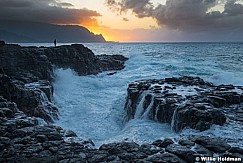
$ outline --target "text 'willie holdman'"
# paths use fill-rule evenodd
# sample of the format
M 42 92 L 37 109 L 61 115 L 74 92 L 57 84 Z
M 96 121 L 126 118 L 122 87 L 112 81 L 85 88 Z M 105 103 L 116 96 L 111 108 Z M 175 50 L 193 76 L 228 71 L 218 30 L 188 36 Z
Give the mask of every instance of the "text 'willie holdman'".
M 234 157 L 236 158 L 232 157 L 196 157 L 196 159 L 195 157 L 196 161 L 212 161 L 227 162 L 239 162 L 243 161 L 242 158 L 240 158 Z

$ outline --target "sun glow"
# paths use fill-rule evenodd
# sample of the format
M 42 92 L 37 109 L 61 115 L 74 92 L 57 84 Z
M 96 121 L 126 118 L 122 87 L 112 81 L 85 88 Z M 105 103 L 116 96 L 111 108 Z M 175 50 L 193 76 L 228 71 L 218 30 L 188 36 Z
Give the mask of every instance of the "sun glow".
M 128 8 L 125 12 L 118 13 L 113 11 L 106 5 L 105 0 L 97 0 L 92 1 L 88 0 L 70 0 L 67 2 L 73 5 L 71 8 L 80 9 L 85 9 L 98 13 L 86 18 L 80 16 L 80 21 L 76 25 L 78 24 L 87 28 L 91 32 L 98 35 L 102 34 L 106 41 L 134 42 L 147 41 L 176 41 L 188 39 L 191 40 L 197 40 L 200 36 L 200 40 L 215 40 L 213 34 L 218 32 L 211 32 L 213 31 L 217 31 L 217 28 L 224 29 L 219 26 L 229 27 L 238 30 L 238 26 L 234 25 L 238 19 L 242 22 L 241 11 L 240 13 L 241 6 L 228 5 L 228 13 L 224 13 L 225 5 L 231 0 L 220 0 L 208 10 L 206 14 L 212 13 L 212 15 L 204 19 L 212 19 L 209 21 L 198 22 L 201 18 L 201 14 L 197 14 L 194 16 L 186 18 L 187 22 L 177 20 L 177 17 L 173 17 L 170 13 L 171 19 L 166 20 L 166 15 L 157 10 L 149 17 L 138 18 L 134 12 L 141 9 L 139 6 L 129 6 L 134 7 L 134 11 Z M 154 7 L 161 5 L 163 5 L 169 10 L 179 7 L 183 8 L 192 3 L 192 1 L 183 1 L 183 3 L 179 3 L 178 1 L 160 0 L 150 0 Z M 191 11 L 180 10 L 172 12 L 188 15 L 191 15 Z M 196 24 L 202 23 L 205 27 L 204 35 L 201 29 Z M 191 32 L 187 33 L 187 31 L 183 27 L 201 32 Z M 243 0 L 236 0 L 234 4 L 243 4 Z M 203 2 L 195 7 L 207 7 Z M 234 7 L 238 7 L 240 11 L 233 12 Z M 222 35 L 215 34 L 220 40 Z M 61 2 L 65 2 L 68 0 L 57 0 Z M 118 2 L 123 2 L 120 0 L 115 0 Z M 238 14 L 235 16 L 229 14 L 231 14 Z M 215 21 L 215 23 L 210 23 L 211 21 Z M 239 26 L 243 25 L 241 22 Z M 167 4 L 166 2 L 172 2 Z M 231 21 L 233 23 L 227 23 Z M 236 35 L 238 39 L 239 35 Z
M 109 29 L 108 27 L 103 27 L 95 25 L 96 26 L 90 25 L 82 25 L 82 24 L 80 25 L 86 27 L 89 31 L 97 35 L 102 34 L 102 35 L 105 39 L 107 41 L 118 41 L 120 40 L 119 37 L 112 34 L 110 34 Z
M 155 22 L 157 21 L 152 18 L 145 18 L 141 19 L 136 17 L 131 11 L 129 11 L 123 15 L 118 15 L 117 13 L 113 12 L 105 5 L 105 0 L 99 1 L 96 2 L 98 3 L 94 3 L 90 1 L 83 1 L 72 0 L 68 1 L 68 2 L 72 3 L 75 7 L 76 8 L 84 8 L 84 7 L 95 11 L 97 10 L 98 12 L 101 16 L 93 17 L 91 19 L 87 19 L 78 25 L 85 27 L 95 34 L 102 34 L 106 41 L 132 41 L 132 40 L 131 36 L 127 35 L 125 31 L 130 31 L 130 32 L 135 29 L 150 29 L 159 28 L 157 23 Z M 155 0 L 157 3 L 162 0 Z M 65 2 L 65 0 L 60 1 Z M 98 11 L 97 8 L 99 9 Z

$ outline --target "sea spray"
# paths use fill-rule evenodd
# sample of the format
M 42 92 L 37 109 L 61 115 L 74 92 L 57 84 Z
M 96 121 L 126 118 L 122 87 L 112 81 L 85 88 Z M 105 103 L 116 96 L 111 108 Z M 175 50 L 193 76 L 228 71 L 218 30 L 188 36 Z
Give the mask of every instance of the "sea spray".
M 101 74 L 97 76 L 78 76 L 69 69 L 64 70 L 62 69 L 55 70 L 56 80 L 54 84 L 54 98 L 56 103 L 60 108 L 60 120 L 55 123 L 67 129 L 75 131 L 77 135 L 85 139 L 89 138 L 95 143 L 96 147 L 104 143 L 116 141 L 122 141 L 128 138 L 132 141 L 135 141 L 139 143 L 151 142 L 162 137 L 177 135 L 171 131 L 169 125 L 147 120 L 146 116 L 148 113 L 143 113 L 140 117 L 144 114 L 144 118 L 139 118 L 135 120 L 132 120 L 126 123 L 122 123 L 124 114 L 124 108 L 126 93 L 126 80 L 120 83 L 122 76 L 120 73 L 114 74 L 118 76 L 110 76 Z M 156 131 L 156 133 L 150 132 L 152 131 Z
M 49 122 L 53 122 L 56 120 L 58 120 L 58 109 L 56 105 L 54 103 L 52 96 L 52 87 L 48 81 L 41 81 L 41 80 L 38 82 L 29 83 L 25 84 L 25 88 L 30 90 L 33 91 L 36 97 L 38 104 L 39 105 L 35 108 L 37 112 L 43 112 L 45 113 L 41 115 L 47 117 L 43 119 L 45 119 L 49 121 Z M 44 124 L 45 123 L 40 120 L 39 121 L 40 124 Z M 48 98 L 47 96 L 48 94 Z
M 124 124 L 121 123 L 124 115 L 124 103 L 126 96 L 126 91 L 129 83 L 142 79 L 158 79 L 175 76 L 185 75 L 198 76 L 215 84 L 228 84 L 243 85 L 242 61 L 243 57 L 243 51 L 242 44 L 232 43 L 184 43 L 180 44 L 168 43 L 138 43 L 134 44 L 124 43 L 106 43 L 90 44 L 86 44 L 95 54 L 121 54 L 129 57 L 124 70 L 120 71 L 113 75 L 109 76 L 105 73 L 95 76 L 78 77 L 70 70 L 56 70 L 56 80 L 54 84 L 54 97 L 55 101 L 60 108 L 60 119 L 57 123 L 66 128 L 73 130 L 80 136 L 88 137 L 94 141 L 96 145 L 106 142 L 117 141 L 127 139 L 139 142 L 146 142 L 153 141 L 164 136 L 168 137 L 177 135 L 171 129 L 169 124 L 163 124 L 143 119 L 137 119 L 131 120 Z M 223 126 L 213 125 L 209 130 L 202 132 L 190 129 L 184 129 L 179 135 L 190 135 L 194 134 L 203 135 L 214 135 L 231 139 L 231 137 L 240 141 L 242 136 L 242 126 L 230 122 Z M 96 116 L 96 112 L 103 112 L 105 116 Z M 157 106 L 156 112 L 159 111 Z M 236 56 L 235 52 L 238 52 Z
M 144 109 L 144 104 L 146 100 L 146 96 L 148 95 L 148 91 L 143 91 L 143 93 L 141 93 L 140 98 L 139 96 L 138 103 L 136 109 L 136 111 L 134 117 L 136 119 L 141 118 L 143 114 L 146 109 L 145 107 Z
M 171 122 L 170 126 L 171 124 L 171 129 L 176 132 L 181 131 L 181 128 L 179 126 L 180 120 L 179 122 L 178 112 L 179 110 L 184 108 L 186 105 L 188 101 L 187 100 L 185 101 L 176 107 L 175 107 L 171 121 Z

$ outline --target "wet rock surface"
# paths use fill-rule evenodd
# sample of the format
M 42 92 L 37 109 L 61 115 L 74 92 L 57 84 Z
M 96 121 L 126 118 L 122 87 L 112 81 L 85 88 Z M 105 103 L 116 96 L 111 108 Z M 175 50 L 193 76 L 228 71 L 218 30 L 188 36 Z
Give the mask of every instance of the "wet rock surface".
M 149 119 L 164 123 L 169 123 L 174 130 L 178 132 L 187 127 L 203 131 L 209 129 L 212 124 L 223 125 L 228 117 L 237 121 L 242 121 L 242 108 L 241 104 L 243 101 L 243 86 L 223 85 L 216 86 L 198 77 L 193 77 L 183 76 L 185 77 L 171 78 L 167 78 L 159 80 L 143 80 L 134 82 L 129 85 L 127 98 L 125 107 L 126 115 L 126 121 L 135 118 L 149 118 Z
M 65 130 L 60 127 L 46 124 L 38 125 L 38 119 L 26 115 L 18 109 L 16 104 L 8 101 L 1 96 L 0 97 L 0 162 L 59 162 L 63 163 L 70 162 L 89 162 L 91 163 L 100 162 L 160 162 L 164 163 L 171 162 L 177 162 L 181 163 L 188 162 L 195 162 L 195 157 L 206 156 L 211 156 L 220 153 L 222 157 L 237 157 L 243 159 L 243 149 L 238 147 L 231 147 L 224 139 L 213 137 L 199 136 L 195 136 L 176 138 L 173 139 L 167 138 L 161 140 L 157 140 L 150 144 L 144 144 L 140 145 L 134 142 L 126 142 L 128 141 L 105 144 L 96 149 L 92 141 L 79 138 L 73 131 Z
M 14 80 L 10 77 L 6 75 L 0 74 L 0 95 L 4 96 L 4 98 L 9 99 L 7 100 L 13 101 L 18 105 L 19 109 L 23 111 L 26 114 L 30 116 L 40 117 L 41 118 L 48 122 L 53 122 L 58 119 L 58 109 L 52 102 L 53 88 L 51 84 L 48 80 L 40 80 L 36 82 L 26 84 L 22 82 Z
M 29 117 L 24 113 L 18 109 L 16 104 L 8 101 L 1 96 L 0 97 L 0 149 L 0 162 L 47 162 L 56 162 L 70 157 L 79 157 L 80 152 L 92 147 L 93 147 L 92 142 L 87 140 L 75 139 L 75 135 L 69 131 L 65 131 L 60 127 L 52 125 L 38 125 L 38 119 L 33 117 Z
M 112 70 L 120 70 L 124 68 L 124 63 L 127 59 L 127 58 L 121 55 L 103 55 L 97 56 L 89 49 L 81 44 L 72 44 L 71 46 L 67 45 L 59 46 L 60 47 L 42 48 L 38 49 L 39 53 L 43 54 L 43 55 L 47 56 L 48 60 L 57 67 L 64 68 L 70 68 L 74 70 L 80 75 L 88 75 L 97 74 L 103 71 Z
M 124 62 L 128 59 L 121 55 L 103 55 L 97 56 L 89 49 L 82 44 L 78 44 L 66 45 L 54 47 L 22 47 L 18 45 L 12 44 L 6 44 L 0 47 L 0 69 L 7 74 L 11 76 L 21 80 L 25 80 L 33 82 L 35 80 L 41 80 L 46 79 L 50 81 L 53 79 L 53 67 L 66 68 L 70 68 L 77 72 L 80 75 L 92 75 L 97 74 L 103 71 L 110 70 L 120 70 L 124 68 Z
M 121 55 L 107 56 L 109 55 L 95 56 L 94 54 L 90 49 L 80 44 L 66 45 L 55 47 L 23 47 L 13 44 L 6 44 L 1 41 L 0 52 L 0 95 L 6 99 L 15 102 L 20 110 L 30 116 L 40 117 L 47 122 L 54 122 L 54 120 L 58 119 L 58 108 L 53 103 L 53 88 L 52 83 L 55 77 L 54 76 L 53 69 L 58 68 L 70 68 L 77 72 L 80 75 L 88 75 L 97 74 L 103 71 L 111 70 L 116 71 L 124 68 L 124 62 L 128 59 Z
M 194 136 L 175 138 L 168 138 L 157 140 L 150 144 L 144 144 L 140 145 L 134 142 L 117 142 L 101 145 L 98 150 L 91 140 L 85 140 L 79 137 L 72 131 L 45 122 L 52 122 L 58 118 L 58 110 L 52 102 L 53 86 L 52 88 L 53 74 L 53 67 L 72 68 L 80 75 L 96 74 L 105 70 L 119 70 L 124 68 L 125 57 L 121 56 L 96 56 L 88 49 L 81 45 L 62 46 L 49 48 L 41 47 L 21 47 L 17 45 L 7 45 L 1 41 L 0 50 L 0 162 L 59 162 L 63 163 L 72 162 L 111 162 L 115 163 L 120 162 L 165 162 L 194 162 L 197 156 L 210 156 L 219 155 L 223 157 L 240 157 L 243 161 L 243 149 L 235 146 L 230 146 L 226 140 L 220 138 L 203 136 Z M 242 107 L 236 109 L 232 104 L 237 105 L 238 100 L 243 100 L 241 87 L 229 86 L 224 86 L 216 87 L 197 78 L 169 78 L 162 81 L 156 80 L 137 82 L 129 85 L 128 99 L 126 106 L 131 109 L 127 111 L 128 115 L 128 119 L 147 115 L 151 118 L 159 121 L 171 123 L 175 126 L 192 124 L 202 130 L 206 128 L 213 123 L 223 125 L 226 117 L 236 121 L 241 122 L 242 116 L 234 116 L 235 113 L 241 113 Z M 191 90 L 190 95 L 179 95 L 170 90 L 179 89 L 182 93 L 185 86 L 189 86 Z M 150 108 L 136 113 L 136 106 L 135 101 L 145 101 L 139 105 L 143 108 Z M 192 116 L 191 109 L 196 117 L 189 122 L 185 121 L 184 114 L 188 117 Z M 202 100 L 196 96 L 194 90 L 201 93 L 205 98 Z M 180 121 L 176 122 L 172 120 L 171 116 L 175 118 L 177 116 Z M 206 113 L 209 114 L 208 120 L 204 121 Z M 217 119 L 210 119 L 212 115 L 217 115 Z M 162 87 L 156 83 L 164 84 L 170 83 Z M 220 91 L 219 93 L 212 92 L 210 89 Z M 228 106 L 222 111 L 221 106 Z M 184 109 L 184 108 L 189 109 L 189 114 Z M 236 89 L 237 93 L 231 91 Z M 178 114 L 174 114 L 176 109 Z M 229 113 L 229 118 L 225 113 Z M 46 121 L 42 123 L 42 118 Z M 194 85 L 190 82 L 194 81 Z

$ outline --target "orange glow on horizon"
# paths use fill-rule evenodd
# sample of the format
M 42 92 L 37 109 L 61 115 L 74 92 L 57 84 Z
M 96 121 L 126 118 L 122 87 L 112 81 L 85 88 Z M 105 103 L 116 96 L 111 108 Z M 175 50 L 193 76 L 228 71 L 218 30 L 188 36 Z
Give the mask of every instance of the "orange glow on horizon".
M 141 42 L 141 39 L 145 37 L 148 39 L 151 39 L 148 37 L 144 36 L 144 35 L 143 31 L 140 32 L 136 30 L 138 29 L 130 30 L 112 29 L 107 27 L 103 27 L 85 26 L 86 28 L 90 30 L 90 32 L 94 33 L 95 34 L 102 34 L 106 41 L 123 42 Z M 145 30 L 144 28 L 143 30 Z
M 122 41 L 122 40 L 118 33 L 114 34 L 116 33 L 111 32 L 109 28 L 97 26 L 90 26 L 84 25 L 84 27 L 85 27 L 91 32 L 95 34 L 102 34 L 103 38 L 104 37 L 106 41 Z

